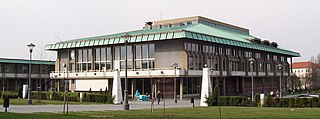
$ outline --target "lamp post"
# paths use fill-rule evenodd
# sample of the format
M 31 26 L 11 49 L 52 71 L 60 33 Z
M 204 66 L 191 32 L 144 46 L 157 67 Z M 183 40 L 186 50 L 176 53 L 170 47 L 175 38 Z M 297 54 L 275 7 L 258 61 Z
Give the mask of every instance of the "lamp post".
M 178 65 L 179 64 L 175 63 L 173 64 L 174 70 L 174 103 L 177 103 L 177 99 L 176 86 L 176 72 Z M 181 95 L 181 94 L 180 93 L 180 95 Z
M 278 66 L 280 73 L 280 77 L 279 75 L 280 79 L 279 83 L 280 81 L 279 86 L 280 88 L 279 93 L 281 99 L 282 97 L 282 86 L 281 88 L 282 82 L 282 78 L 281 80 L 282 74 L 282 69 L 283 65 L 281 64 L 276 65 Z
M 164 86 L 165 88 L 164 84 L 165 86 L 165 76 L 163 71 L 160 71 L 160 74 L 163 75 L 164 75 L 162 82 L 162 86 L 163 96 L 163 116 L 165 116 L 165 91 Z M 158 83 L 160 81 L 159 79 Z
M 129 110 L 128 97 L 128 85 L 127 72 L 128 68 L 127 70 L 127 52 L 128 38 L 132 36 L 127 33 L 123 36 L 121 37 L 125 38 L 125 82 L 124 97 L 124 110 Z
M 251 87 L 251 101 L 255 101 L 253 100 L 254 98 L 254 91 L 253 93 L 254 89 L 253 91 L 254 84 L 253 81 L 254 83 L 253 75 L 253 71 L 254 73 L 253 68 L 253 64 L 255 60 L 256 59 L 251 58 L 249 59 L 251 70 L 251 84 L 252 82 Z
M 30 43 L 31 44 L 27 45 L 29 49 L 30 54 L 29 67 L 29 71 L 28 86 L 28 97 L 27 102 L 30 106 L 32 104 L 31 93 L 31 64 L 32 56 L 33 48 L 36 46 L 34 44 Z

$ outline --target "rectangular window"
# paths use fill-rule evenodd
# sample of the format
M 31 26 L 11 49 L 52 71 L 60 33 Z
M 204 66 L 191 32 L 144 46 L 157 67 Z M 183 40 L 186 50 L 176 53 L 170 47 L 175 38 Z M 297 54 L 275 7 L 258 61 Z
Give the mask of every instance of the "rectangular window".
M 95 64 L 95 70 L 99 71 L 100 70 L 101 70 L 100 64 L 101 63 L 97 62 Z
M 101 61 L 100 58 L 101 54 L 100 53 L 100 48 L 96 48 L 98 49 L 95 49 L 95 61 Z
M 82 50 L 78 50 L 78 55 L 76 56 L 78 56 L 77 60 L 79 61 L 77 62 L 82 62 L 83 60 L 82 59 L 83 55 L 82 54 Z
M 141 69 L 141 60 L 136 60 L 135 63 L 135 69 Z
M 75 51 L 74 50 L 70 50 L 70 58 L 69 56 L 70 60 L 74 60 L 75 58 Z
M 69 65 L 69 70 L 70 72 L 74 72 L 75 70 L 74 65 L 75 64 L 71 63 Z
M 188 61 L 189 61 L 188 65 L 189 63 L 189 69 L 194 69 L 193 65 L 194 67 L 193 62 L 193 58 L 191 57 L 190 56 Z
M 130 60 L 132 59 L 132 46 L 127 46 L 127 59 Z M 129 63 L 128 62 L 128 64 L 129 64 Z
M 120 60 L 120 47 L 115 47 L 114 50 L 114 54 L 115 60 Z
M 271 72 L 271 65 L 269 64 L 267 64 L 267 72 Z
M 106 54 L 105 52 L 106 56 L 105 55 L 106 59 L 105 61 L 111 61 L 112 59 L 111 48 L 109 47 L 106 48 Z
M 108 54 L 106 54 L 106 48 L 101 48 L 100 51 L 101 52 L 101 60 L 100 61 L 106 61 L 106 57 L 109 57 L 109 55 Z M 107 48 L 107 49 L 110 49 L 110 48 Z M 110 55 L 111 55 L 111 54 Z
M 149 44 L 149 52 L 148 50 L 149 54 L 149 58 L 154 58 L 154 54 L 155 50 L 154 52 L 155 48 L 154 44 Z
M 141 45 L 137 45 L 136 47 L 135 45 L 135 59 L 140 59 L 141 57 Z
M 188 50 L 188 46 L 187 42 L 184 42 L 184 50 L 187 51 Z
M 147 66 L 148 64 L 147 60 L 142 60 L 142 67 L 143 69 L 147 69 L 149 67 Z
M 125 50 L 125 46 L 121 46 L 123 47 L 120 47 L 120 60 L 125 60 L 125 52 L 126 54 Z
M 86 53 L 88 53 L 87 49 L 84 49 L 83 52 L 83 62 L 87 62 L 88 60 L 87 61 L 88 56 L 87 58 L 88 54 Z
M 142 50 L 141 48 L 142 52 L 142 59 L 144 59 L 148 57 L 147 55 L 148 53 L 148 45 L 142 45 Z
M 92 61 L 92 49 L 88 49 L 88 52 L 87 61 L 90 62 Z
M 153 60 L 149 60 L 148 64 L 149 63 L 148 65 L 150 69 L 153 69 L 154 67 L 154 61 Z
M 192 51 L 196 51 L 196 44 L 192 44 Z

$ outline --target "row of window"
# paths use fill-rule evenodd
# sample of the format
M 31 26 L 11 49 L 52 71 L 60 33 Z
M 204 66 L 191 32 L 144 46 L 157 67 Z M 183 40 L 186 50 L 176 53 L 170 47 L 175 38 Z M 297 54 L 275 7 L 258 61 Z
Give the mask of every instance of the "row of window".
M 293 72 L 297 73 L 301 73 L 299 72 L 304 73 L 304 70 L 296 70 Z M 307 72 L 305 73 L 309 72 L 311 71 L 307 69 L 305 72 Z
M 184 50 L 187 51 L 198 52 L 207 53 L 211 53 L 215 54 L 216 53 L 229 56 L 242 56 L 242 50 L 229 48 L 226 48 L 215 46 L 204 45 L 195 43 L 187 42 L 185 42 L 184 45 Z M 255 53 L 254 57 L 253 54 L 253 52 L 249 51 L 244 51 L 244 57 L 250 58 L 252 57 L 260 59 L 264 59 L 263 58 L 261 55 L 261 53 Z M 273 61 L 277 61 L 278 60 L 278 56 L 277 55 L 273 55 Z M 287 57 L 281 56 L 280 61 L 287 61 L 286 58 Z M 271 60 L 270 58 L 270 54 L 266 54 L 266 59 Z M 202 49 L 199 49 L 199 47 L 202 47 Z
M 123 46 L 106 47 L 100 48 L 90 48 L 84 49 L 70 50 L 69 59 L 72 61 L 74 60 L 74 63 L 72 62 L 69 65 L 69 71 L 70 71 L 74 72 L 75 70 L 80 71 L 88 71 L 92 70 L 103 71 L 113 69 L 125 69 L 125 60 L 127 55 L 127 68 L 130 69 L 141 69 L 154 68 L 155 52 L 155 48 L 154 44 L 145 44 L 143 45 L 137 45 L 131 46 L 133 45 Z M 75 62 L 76 65 L 74 65 Z
M 2 65 L 0 64 L 1 65 L 0 68 L 0 72 L 9 73 L 21 73 L 26 74 L 24 73 L 29 73 L 29 65 L 27 64 L 2 64 Z M 43 74 L 47 74 L 54 70 L 54 66 L 52 65 L 53 66 L 41 65 L 31 65 L 31 73 L 36 74 L 40 73 L 41 72 Z
M 224 71 L 228 70 L 227 69 L 227 63 L 228 63 L 230 72 L 231 71 L 245 71 L 245 66 L 246 64 L 251 65 L 246 62 L 242 61 L 235 61 L 231 60 L 228 62 L 223 58 L 221 59 L 221 66 L 219 65 L 219 59 L 211 57 L 209 57 L 206 55 L 202 56 L 201 53 L 224 54 L 227 56 L 241 56 L 242 52 L 243 51 L 239 50 L 228 48 L 218 47 L 216 46 L 202 45 L 202 50 L 200 51 L 197 47 L 201 46 L 199 44 L 186 42 L 184 45 L 184 49 L 188 52 L 188 68 L 192 70 L 197 70 L 202 69 L 203 64 L 207 64 L 208 67 L 212 67 L 215 70 L 219 70 L 220 68 Z M 256 65 L 258 65 L 257 68 L 258 72 L 265 72 L 265 70 L 269 72 L 274 72 L 272 71 L 281 72 L 275 68 L 276 66 L 272 67 L 271 64 L 263 62 L 257 60 L 257 61 L 258 62 L 253 64 L 253 68 L 250 68 L 250 66 L 247 66 L 249 71 L 256 70 Z M 253 52 L 247 51 L 243 52 L 245 57 L 249 58 L 253 57 Z M 262 53 L 255 53 L 254 58 L 257 59 L 262 59 L 261 54 Z M 285 61 L 283 56 L 282 58 L 281 56 L 281 61 Z M 286 72 L 288 68 L 284 67 L 284 71 Z M 277 56 L 275 54 L 274 59 L 277 60 Z M 267 55 L 268 59 L 270 56 L 268 53 Z M 206 60 L 201 60 L 204 58 Z M 265 69 L 265 64 L 267 66 Z

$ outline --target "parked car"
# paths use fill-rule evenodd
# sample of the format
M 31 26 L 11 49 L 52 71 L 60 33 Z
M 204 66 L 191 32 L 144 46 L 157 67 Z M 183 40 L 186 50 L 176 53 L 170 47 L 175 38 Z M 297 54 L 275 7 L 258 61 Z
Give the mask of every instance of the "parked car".
M 319 97 L 319 94 L 296 94 L 294 95 L 288 95 L 281 97 L 284 98 L 312 98 Z

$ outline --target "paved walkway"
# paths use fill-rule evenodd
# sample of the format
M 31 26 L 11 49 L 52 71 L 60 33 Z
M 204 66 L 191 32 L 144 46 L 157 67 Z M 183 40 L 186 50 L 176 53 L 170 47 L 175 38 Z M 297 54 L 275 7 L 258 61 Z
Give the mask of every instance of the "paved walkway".
M 7 110 L 10 112 L 21 113 L 25 113 L 44 112 L 51 112 L 55 113 L 62 112 L 63 106 L 64 105 L 10 105 L 9 109 Z M 95 104 L 93 105 L 69 105 L 69 112 L 89 111 L 95 111 L 114 110 L 123 110 L 123 105 L 105 104 Z M 180 100 L 178 100 L 178 103 L 174 103 L 174 99 L 167 99 L 166 101 L 165 108 L 184 107 L 192 107 L 192 103 L 190 103 L 190 99 Z M 150 109 L 151 105 L 151 101 L 129 101 L 130 109 L 131 110 L 133 110 Z M 155 101 L 154 108 L 163 108 L 163 101 L 161 101 L 159 105 Z M 200 100 L 199 99 L 195 99 L 195 106 L 199 106 L 200 102 Z M 5 110 L 1 110 L 2 113 Z

